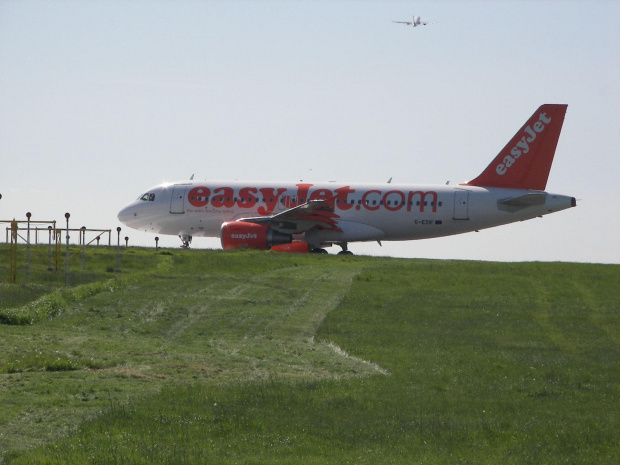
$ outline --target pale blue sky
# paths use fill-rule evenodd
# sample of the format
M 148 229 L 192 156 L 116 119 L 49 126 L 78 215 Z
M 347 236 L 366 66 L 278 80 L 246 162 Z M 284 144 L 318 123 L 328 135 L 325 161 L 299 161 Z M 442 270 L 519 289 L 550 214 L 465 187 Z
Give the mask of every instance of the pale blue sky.
M 550 260 L 620 263 L 620 221 L 618 217 L 620 121 L 620 2 L 608 1 L 415 1 L 58 1 L 0 0 L 0 194 L 0 219 L 24 218 L 28 210 L 37 220 L 62 219 L 68 210 L 77 226 L 115 230 L 117 210 L 154 184 L 187 179 L 194 173 L 197 179 L 291 180 L 365 182 L 438 183 L 467 181 L 477 176 L 541 103 L 565 103 L 569 106 L 547 191 L 581 198 L 576 208 L 523 223 L 453 237 L 401 243 L 351 245 L 355 253 L 393 256 L 495 260 Z M 414 29 L 390 22 L 410 19 L 414 14 L 436 23 Z M 154 235 L 123 228 L 133 244 L 152 244 Z M 193 247 L 219 247 L 219 240 L 195 238 Z M 179 238 L 169 236 L 160 243 L 177 247 Z

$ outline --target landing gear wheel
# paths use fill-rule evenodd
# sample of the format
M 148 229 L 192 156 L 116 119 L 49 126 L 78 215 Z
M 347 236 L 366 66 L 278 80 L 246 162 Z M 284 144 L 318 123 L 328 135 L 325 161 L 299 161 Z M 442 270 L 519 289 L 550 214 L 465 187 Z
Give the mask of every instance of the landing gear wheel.
M 339 255 L 353 255 L 353 253 L 349 251 L 348 250 L 348 246 L 347 242 L 341 242 L 336 244 L 342 248 L 342 251 L 337 254 Z
M 190 245 L 192 240 L 192 236 L 186 235 L 179 235 L 180 240 L 181 238 L 182 243 L 181 247 L 184 248 L 189 248 Z
M 319 248 L 315 248 L 317 249 L 312 249 L 311 253 L 318 254 L 328 254 L 328 253 L 325 249 Z

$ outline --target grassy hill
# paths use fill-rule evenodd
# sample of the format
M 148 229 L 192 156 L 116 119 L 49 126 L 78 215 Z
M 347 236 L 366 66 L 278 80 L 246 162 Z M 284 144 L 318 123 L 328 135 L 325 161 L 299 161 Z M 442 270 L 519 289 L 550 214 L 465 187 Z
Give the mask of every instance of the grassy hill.
M 18 284 L 8 285 L 8 255 L 4 244 L 0 251 L 0 461 L 11 464 L 58 463 L 617 463 L 620 456 L 619 382 L 620 378 L 620 266 L 555 263 L 497 263 L 279 254 L 241 251 L 122 249 L 120 273 L 116 273 L 116 249 L 89 248 L 83 270 L 77 253 L 66 288 L 64 271 L 47 271 L 44 248 L 33 255 L 30 283 L 25 283 L 24 248 L 20 248 Z

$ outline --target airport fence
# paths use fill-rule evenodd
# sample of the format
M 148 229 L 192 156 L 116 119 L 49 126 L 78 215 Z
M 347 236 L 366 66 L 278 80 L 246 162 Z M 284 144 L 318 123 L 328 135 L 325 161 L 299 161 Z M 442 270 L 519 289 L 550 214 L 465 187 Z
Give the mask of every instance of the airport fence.
M 66 223 L 65 227 L 58 227 L 56 221 L 33 221 L 29 212 L 26 220 L 9 220 L 0 222 L 7 225 L 6 230 L 6 246 L 0 248 L 0 268 L 4 259 L 8 266 L 8 278 L 5 271 L 0 278 L 0 282 L 7 282 L 15 285 L 18 281 L 18 270 L 24 270 L 24 281 L 30 284 L 33 259 L 40 269 L 41 262 L 45 264 L 47 271 L 59 273 L 64 267 L 65 275 L 65 284 L 69 286 L 69 279 L 70 263 L 81 257 L 81 270 L 86 269 L 86 251 L 88 247 L 101 245 L 101 241 L 107 234 L 107 247 L 111 246 L 112 231 L 108 229 L 74 228 L 70 228 L 69 224 L 70 214 L 65 214 Z M 116 269 L 111 271 L 120 271 L 120 228 L 117 228 L 118 236 Z M 79 241 L 71 243 L 71 238 L 77 237 Z M 18 246 L 24 252 L 18 254 Z

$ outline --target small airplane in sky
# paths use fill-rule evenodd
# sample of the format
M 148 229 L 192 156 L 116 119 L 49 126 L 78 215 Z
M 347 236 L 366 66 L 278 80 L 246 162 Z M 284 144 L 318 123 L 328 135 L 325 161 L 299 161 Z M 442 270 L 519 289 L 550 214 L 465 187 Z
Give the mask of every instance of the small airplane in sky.
M 327 253 L 325 248 L 334 245 L 341 247 L 341 253 L 350 254 L 348 243 L 367 241 L 400 241 L 449 236 L 531 219 L 577 206 L 575 197 L 546 193 L 546 185 L 568 105 L 547 104 L 540 106 L 515 135 L 478 177 L 466 183 L 454 185 L 368 184 L 341 183 L 280 182 L 204 181 L 194 180 L 163 184 L 150 188 L 118 213 L 118 220 L 129 227 L 158 234 L 178 235 L 186 248 L 194 236 L 219 237 L 224 249 L 244 248 L 293 252 Z
M 400 24 L 404 24 L 409 26 L 416 27 L 418 26 L 432 24 L 431 22 L 421 21 L 421 20 L 420 16 L 413 16 L 413 20 L 411 21 L 392 21 L 392 22 Z

